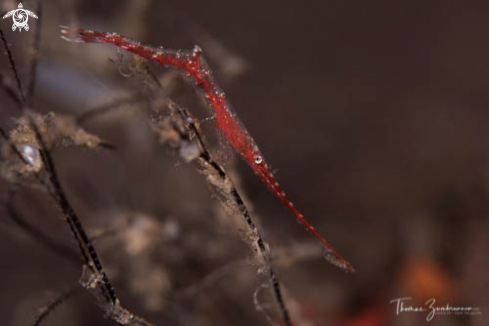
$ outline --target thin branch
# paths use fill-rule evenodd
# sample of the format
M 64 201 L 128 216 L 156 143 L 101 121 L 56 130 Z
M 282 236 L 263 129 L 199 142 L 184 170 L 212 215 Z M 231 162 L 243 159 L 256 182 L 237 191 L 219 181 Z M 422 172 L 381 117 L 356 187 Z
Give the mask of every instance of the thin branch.
M 76 118 L 76 122 L 81 125 L 86 123 L 96 117 L 102 115 L 126 105 L 140 102 L 144 97 L 140 92 L 122 98 L 118 98 L 108 103 L 90 109 L 80 114 Z
M 36 124 L 32 123 L 33 128 L 40 146 L 40 150 L 44 165 L 47 171 L 56 196 L 63 212 L 74 236 L 78 243 L 87 265 L 102 277 L 102 283 L 105 294 L 111 302 L 113 304 L 118 304 L 119 301 L 111 284 L 103 268 L 97 253 L 90 240 L 81 222 L 70 203 L 61 184 L 50 152 L 47 148 L 40 132 Z
M 141 91 L 137 91 L 132 94 L 121 98 L 117 98 L 109 102 L 99 106 L 94 107 L 83 112 L 76 117 L 77 124 L 84 124 L 97 117 L 118 109 L 126 105 L 135 104 L 145 100 L 146 98 L 145 94 Z M 148 65 L 145 65 L 144 68 L 146 74 L 150 77 L 151 81 L 155 84 L 161 89 L 163 89 L 163 86 L 157 76 L 150 69 Z M 119 70 L 121 69 L 119 66 Z
M 22 104 L 26 102 L 26 99 L 24 94 L 22 85 L 18 71 L 9 45 L 6 39 L 4 34 L 3 29 L 0 28 L 0 37 L 4 46 L 6 53 L 6 55 L 9 61 L 11 69 L 13 73 L 17 86 L 20 97 L 19 108 L 19 109 L 23 111 Z
M 52 313 L 61 305 L 69 299 L 74 296 L 80 293 L 80 288 L 76 287 L 69 290 L 63 293 L 57 298 L 48 304 L 43 306 L 38 309 L 39 311 L 32 326 L 38 326 Z
M 87 267 L 93 273 L 89 276 L 89 280 L 84 285 L 98 299 L 107 316 L 111 318 L 120 324 L 125 325 L 152 325 L 143 319 L 136 316 L 122 307 L 108 278 L 104 270 L 97 253 L 80 220 L 70 202 L 60 182 L 52 156 L 35 121 L 35 119 L 28 109 L 29 107 L 24 94 L 22 83 L 9 46 L 2 29 L 0 27 L 0 36 L 16 80 L 21 99 L 20 111 L 27 116 L 30 126 L 34 132 L 41 156 L 52 187 L 52 194 L 59 205 L 74 237 Z M 97 293 L 101 292 L 101 296 Z
M 3 74 L 0 73 L 0 84 L 1 88 L 3 88 L 6 93 L 18 107 L 21 107 L 21 101 L 14 87 L 8 82 L 8 78 Z
M 39 129 L 31 114 L 27 113 L 30 124 L 34 132 L 40 148 L 39 149 L 45 168 L 54 190 L 54 195 L 64 214 L 67 222 L 74 237 L 78 244 L 81 253 L 87 265 L 102 276 L 103 286 L 106 295 L 113 304 L 119 303 L 112 286 L 109 281 L 103 269 L 97 254 L 76 213 L 68 200 L 59 180 L 52 156 L 46 145 Z M 7 41 L 6 40 L 2 29 L 0 27 L 0 35 L 6 51 L 7 56 L 10 62 L 13 73 L 16 79 L 19 92 L 21 95 L 22 104 L 21 111 L 26 112 L 27 103 L 23 91 L 22 83 L 19 77 L 18 71 Z
M 21 215 L 15 207 L 14 199 L 15 193 L 11 189 L 7 194 L 7 200 L 6 204 L 7 212 L 12 221 L 13 221 L 36 241 L 52 252 L 72 262 L 79 263 L 79 258 L 73 251 L 66 247 L 61 244 L 57 243 L 43 232 L 27 222 Z
M 180 122 L 185 121 L 184 126 L 187 130 L 182 130 L 176 123 L 174 126 L 175 131 L 177 131 L 182 139 L 187 141 L 191 141 L 190 134 L 194 135 L 197 140 L 201 152 L 199 157 L 202 166 L 205 167 L 209 166 L 225 183 L 231 186 L 229 193 L 233 200 L 235 205 L 246 222 L 256 241 L 257 246 L 263 259 L 265 267 L 269 274 L 270 282 L 272 286 L 274 295 L 280 310 L 285 325 L 291 326 L 292 322 L 282 294 L 281 287 L 275 272 L 271 265 L 271 257 L 270 252 L 251 217 L 249 212 L 242 198 L 225 171 L 216 161 L 212 159 L 211 155 L 204 142 L 203 137 L 194 119 L 188 111 L 178 106 L 171 100 L 167 99 L 170 104 L 170 108 L 175 110 L 180 118 Z M 162 89 L 162 86 L 152 72 L 147 67 L 144 73 L 148 73 L 155 83 Z M 96 116 L 100 113 L 92 109 L 89 114 L 92 116 Z M 103 107 L 101 114 L 105 112 L 107 108 Z
M 191 285 L 187 287 L 177 291 L 173 296 L 178 299 L 187 298 L 194 296 L 201 292 L 207 288 L 210 288 L 215 285 L 221 280 L 232 273 L 238 270 L 242 267 L 249 265 L 249 261 L 246 259 L 235 261 L 218 268 L 207 275 L 200 281 L 196 284 Z
M 271 285 L 285 325 L 291 326 L 292 322 L 282 294 L 281 287 L 275 272 L 271 265 L 272 260 L 270 252 L 265 243 L 242 198 L 225 171 L 217 162 L 213 160 L 204 142 L 200 131 L 194 121 L 195 121 L 188 111 L 179 107 L 174 103 L 170 101 L 170 105 L 174 108 L 183 121 L 187 121 L 186 125 L 191 134 L 195 135 L 201 151 L 200 158 L 201 165 L 205 167 L 211 167 L 215 172 L 226 184 L 230 185 L 230 189 L 229 193 L 234 201 L 235 206 L 236 206 L 247 224 L 256 241 L 257 246 L 263 259 L 263 263 L 268 271 Z M 180 132 L 180 136 L 187 141 L 191 141 L 189 134 L 183 132 L 176 126 L 175 130 Z

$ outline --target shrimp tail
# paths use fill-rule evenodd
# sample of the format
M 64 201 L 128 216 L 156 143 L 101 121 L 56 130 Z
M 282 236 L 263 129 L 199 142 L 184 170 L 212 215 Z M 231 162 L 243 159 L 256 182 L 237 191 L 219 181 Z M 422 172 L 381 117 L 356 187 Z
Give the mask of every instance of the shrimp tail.
M 302 213 L 295 206 L 282 189 L 263 160 L 258 165 L 256 160 L 249 162 L 253 168 L 254 171 L 267 186 L 270 190 L 293 214 L 298 222 L 304 226 L 308 232 L 309 232 L 320 241 L 326 250 L 325 258 L 331 263 L 349 272 L 355 272 L 355 270 L 351 264 L 339 254 L 327 240 L 319 234 L 319 232 L 307 221 Z

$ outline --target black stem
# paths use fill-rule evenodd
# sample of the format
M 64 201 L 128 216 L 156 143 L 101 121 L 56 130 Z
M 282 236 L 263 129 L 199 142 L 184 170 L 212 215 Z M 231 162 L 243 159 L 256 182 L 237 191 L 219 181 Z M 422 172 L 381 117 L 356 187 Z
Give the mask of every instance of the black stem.
M 282 294 L 281 287 L 275 272 L 271 265 L 272 260 L 269 250 L 266 248 L 265 243 L 256 225 L 252 219 L 248 209 L 243 201 L 241 196 L 228 177 L 225 171 L 217 162 L 212 159 L 210 154 L 206 147 L 198 127 L 195 125 L 194 120 L 187 111 L 176 106 L 178 113 L 184 120 L 188 122 L 188 126 L 195 135 L 201 149 L 201 153 L 200 158 L 203 160 L 213 168 L 223 180 L 229 180 L 231 187 L 230 193 L 238 208 L 246 222 L 249 228 L 257 240 L 257 245 L 262 256 L 265 264 L 269 271 L 270 282 L 273 288 L 275 298 L 279 307 L 283 319 L 286 326 L 292 326 L 292 322 Z M 182 137 L 188 138 L 188 136 L 181 134 Z
M 23 104 L 27 101 L 24 94 L 22 85 L 18 71 L 10 48 L 4 34 L 3 29 L 0 28 L 0 37 L 5 48 L 7 57 L 9 61 L 11 69 L 14 75 L 14 77 L 16 81 L 18 90 L 20 95 L 20 99 L 19 108 L 22 112 L 23 108 Z

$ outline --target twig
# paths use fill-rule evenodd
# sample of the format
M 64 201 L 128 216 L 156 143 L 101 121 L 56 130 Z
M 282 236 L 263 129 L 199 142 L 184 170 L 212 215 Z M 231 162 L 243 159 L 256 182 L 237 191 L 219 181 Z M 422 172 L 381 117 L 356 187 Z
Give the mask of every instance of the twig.
M 7 78 L 4 74 L 0 74 L 0 84 L 6 93 L 13 101 L 19 108 L 21 105 L 21 101 L 16 91 L 8 82 Z
M 39 243 L 54 253 L 72 262 L 79 263 L 79 259 L 77 255 L 72 251 L 66 247 L 54 241 L 40 230 L 36 228 L 27 222 L 19 213 L 15 207 L 14 200 L 15 193 L 13 190 L 9 190 L 7 194 L 7 200 L 6 204 L 7 212 L 12 221 L 13 221 Z
M 139 93 L 136 93 L 129 96 L 122 98 L 118 98 L 108 103 L 90 109 L 80 114 L 76 118 L 76 122 L 81 125 L 86 123 L 95 117 L 109 112 L 122 106 L 130 104 L 137 103 L 143 99 L 143 95 Z
M 39 150 L 46 170 L 54 190 L 54 195 L 64 214 L 71 231 L 78 244 L 79 248 L 86 263 L 89 268 L 93 269 L 102 276 L 103 286 L 105 290 L 105 294 L 113 304 L 119 303 L 117 297 L 103 269 L 97 254 L 76 213 L 68 200 L 59 180 L 52 156 L 46 145 L 37 125 L 31 114 L 27 113 L 31 127 L 35 133 L 36 139 L 39 145 Z M 0 29 L 1 38 L 3 43 L 14 74 L 21 97 L 22 103 L 21 110 L 25 113 L 27 106 L 26 98 L 23 93 L 23 89 L 16 65 L 5 37 L 2 29 Z
M 0 28 L 0 37 L 4 46 L 6 53 L 6 55 L 9 61 L 11 70 L 12 70 L 17 86 L 20 98 L 20 101 L 18 102 L 19 106 L 19 110 L 23 111 L 23 105 L 26 101 L 25 95 L 24 94 L 22 85 L 18 71 L 9 46 L 4 34 L 3 29 Z
M 34 132 L 41 156 L 52 187 L 52 194 L 59 205 L 74 237 L 87 267 L 91 270 L 90 282 L 83 284 L 87 289 L 92 290 L 93 295 L 98 299 L 107 316 L 113 319 L 120 324 L 125 325 L 152 325 L 143 319 L 136 316 L 120 306 L 120 302 L 104 270 L 97 253 L 88 236 L 80 220 L 68 199 L 59 179 L 52 156 L 35 121 L 33 116 L 28 110 L 29 107 L 25 96 L 23 92 L 23 87 L 9 46 L 2 29 L 0 27 L 0 36 L 17 83 L 21 101 L 19 109 L 29 120 L 30 126 Z
M 170 101 L 170 106 L 174 107 L 179 115 L 186 124 L 188 131 L 194 135 L 201 150 L 200 159 L 199 161 L 204 168 L 209 167 L 214 170 L 217 175 L 227 184 L 230 185 L 229 193 L 234 201 L 235 206 L 236 206 L 247 224 L 256 241 L 257 246 L 263 259 L 263 262 L 269 274 L 270 282 L 273 288 L 275 298 L 279 307 L 284 323 L 288 326 L 292 325 L 288 310 L 283 298 L 281 287 L 275 272 L 271 265 L 271 257 L 270 252 L 250 215 L 249 211 L 246 206 L 239 193 L 225 171 L 217 162 L 213 160 L 204 142 L 199 129 L 195 123 L 193 118 L 188 111 L 179 107 L 174 103 Z M 191 140 L 188 133 L 181 132 L 181 129 L 176 126 L 175 130 L 180 132 L 180 136 L 187 141 Z
M 38 326 L 53 312 L 61 305 L 69 299 L 74 296 L 80 293 L 80 288 L 76 287 L 69 290 L 63 293 L 57 298 L 48 304 L 39 308 L 39 312 L 32 326 Z
M 238 210 L 246 222 L 251 232 L 256 240 L 256 244 L 261 255 L 266 269 L 269 273 L 270 283 L 272 286 L 274 295 L 280 310 L 285 325 L 291 326 L 292 324 L 281 290 L 281 287 L 275 272 L 271 266 L 271 258 L 269 250 L 266 246 L 242 198 L 225 171 L 216 161 L 212 159 L 211 155 L 204 142 L 202 134 L 194 121 L 195 120 L 188 111 L 180 107 L 168 98 L 170 109 L 174 110 L 180 118 L 178 122 L 174 121 L 174 130 L 178 132 L 182 140 L 191 141 L 191 135 L 194 135 L 197 140 L 200 151 L 200 165 L 205 168 L 210 167 L 219 177 L 222 181 L 230 186 L 229 194 Z M 145 73 L 148 73 L 153 81 L 162 89 L 162 85 L 158 81 L 155 75 L 146 66 Z M 106 112 L 107 107 L 102 107 L 100 112 L 93 110 L 90 111 L 90 116 L 93 117 Z M 182 124 L 186 130 L 181 129 Z
M 204 290 L 204 289 L 212 287 L 222 279 L 228 275 L 242 267 L 249 265 L 249 261 L 246 259 L 235 261 L 218 268 L 207 275 L 203 279 L 197 283 L 177 291 L 173 296 L 178 299 L 184 298 L 188 298 L 196 295 Z
M 33 128 L 40 146 L 40 150 L 44 165 L 48 173 L 50 181 L 54 188 L 54 191 L 59 203 L 73 234 L 79 245 L 80 250 L 86 262 L 90 269 L 94 269 L 96 273 L 100 275 L 102 279 L 102 283 L 105 294 L 112 304 L 118 304 L 119 301 L 111 284 L 103 268 L 97 253 L 90 240 L 81 222 L 67 198 L 64 190 L 59 180 L 52 156 L 46 146 L 42 136 L 36 124 L 32 123 Z

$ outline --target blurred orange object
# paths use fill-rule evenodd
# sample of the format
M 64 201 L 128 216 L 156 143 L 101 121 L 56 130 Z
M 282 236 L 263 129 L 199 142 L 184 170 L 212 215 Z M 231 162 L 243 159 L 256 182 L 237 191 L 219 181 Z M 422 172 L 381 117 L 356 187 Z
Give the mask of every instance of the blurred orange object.
M 451 296 L 452 282 L 449 273 L 433 260 L 430 259 L 424 258 L 412 258 L 407 261 L 401 272 L 400 283 L 403 292 L 406 295 L 413 297 L 413 300 L 421 302 L 434 298 L 438 301 L 445 301 L 449 300 Z

